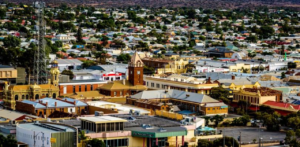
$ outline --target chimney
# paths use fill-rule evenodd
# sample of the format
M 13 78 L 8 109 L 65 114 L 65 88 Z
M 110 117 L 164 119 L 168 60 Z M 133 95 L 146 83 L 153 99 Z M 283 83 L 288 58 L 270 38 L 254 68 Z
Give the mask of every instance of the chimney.
M 207 83 L 211 83 L 211 77 L 208 77 Z
M 235 76 L 233 74 L 232 76 L 232 80 L 235 80 Z
M 57 107 L 57 102 L 55 102 L 55 107 Z

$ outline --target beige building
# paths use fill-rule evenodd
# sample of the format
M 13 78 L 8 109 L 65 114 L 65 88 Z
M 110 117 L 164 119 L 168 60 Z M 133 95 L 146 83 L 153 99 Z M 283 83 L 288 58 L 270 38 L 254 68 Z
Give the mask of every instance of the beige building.
M 266 102 L 269 101 L 276 101 L 278 102 L 282 100 L 282 92 L 277 90 L 274 90 L 266 87 L 262 87 L 260 88 L 246 88 L 234 93 L 233 98 L 233 102 L 239 102 L 240 100 L 244 100 L 248 102 L 249 104 L 254 105 L 261 105 Z
M 152 77 L 144 77 L 144 80 L 148 89 L 174 89 L 191 92 L 202 94 L 209 94 L 212 87 L 217 87 L 219 86 L 218 83 L 214 83 L 202 81 L 194 80 L 193 79 L 189 77 L 177 76 L 172 76 L 168 78 Z
M 251 66 L 248 64 L 240 63 L 235 64 L 237 65 L 233 65 L 229 66 L 229 70 L 232 72 L 243 72 L 243 69 L 247 69 L 247 73 L 250 73 L 251 71 Z
M 13 68 L 14 67 L 4 65 L 0 65 L 0 80 L 6 80 L 19 78 L 18 77 L 17 69 Z

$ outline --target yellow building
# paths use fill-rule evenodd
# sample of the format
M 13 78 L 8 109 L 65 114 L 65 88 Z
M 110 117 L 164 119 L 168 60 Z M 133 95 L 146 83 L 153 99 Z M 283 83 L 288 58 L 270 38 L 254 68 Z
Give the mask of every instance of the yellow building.
M 282 100 L 282 92 L 277 90 L 275 90 L 265 87 L 262 87 L 258 88 L 247 88 L 234 92 L 233 98 L 233 102 L 239 102 L 240 100 L 244 100 L 248 102 L 251 105 L 261 105 L 266 102 L 269 101 L 276 101 L 278 102 Z
M 237 65 L 233 65 L 229 66 L 229 70 L 232 72 L 239 72 L 244 73 L 242 72 L 250 73 L 251 72 L 251 68 L 249 64 L 239 63 L 235 64 Z
M 28 85 L 9 85 L 6 81 L 3 93 L 4 104 L 6 108 L 15 110 L 16 101 L 25 100 L 36 100 L 45 97 L 50 97 L 55 98 L 58 96 L 59 92 L 58 84 L 59 80 L 58 78 L 59 74 L 58 66 L 56 61 L 52 62 L 52 67 L 50 72 L 51 74 L 51 80 L 50 78 L 48 84 L 44 84 L 36 85 L 38 84 Z

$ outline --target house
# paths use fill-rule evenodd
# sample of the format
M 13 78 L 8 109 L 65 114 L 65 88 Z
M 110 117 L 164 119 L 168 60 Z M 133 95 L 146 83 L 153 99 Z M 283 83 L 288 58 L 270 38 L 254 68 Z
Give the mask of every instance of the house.
M 60 99 L 44 98 L 42 99 L 33 101 L 25 100 L 16 102 L 16 110 L 20 112 L 24 112 L 33 115 L 45 118 L 49 118 L 64 117 L 71 116 L 69 117 L 79 116 L 83 114 L 87 114 L 87 104 L 78 100 L 73 99 L 69 98 Z
M 132 105 L 138 106 L 139 107 L 146 108 L 154 110 L 167 110 L 169 109 L 165 107 L 169 107 L 171 105 L 176 105 L 178 106 L 180 110 L 187 110 L 193 112 L 197 114 L 210 115 L 227 115 L 228 113 L 228 106 L 222 102 L 220 102 L 206 95 L 196 93 L 177 90 L 152 90 L 148 91 L 144 91 L 130 96 L 130 98 L 127 98 L 126 103 Z
M 207 52 L 205 52 L 205 55 L 209 57 L 213 57 L 224 58 L 231 58 L 234 52 L 229 50 L 225 47 L 212 47 L 214 48 L 209 48 Z

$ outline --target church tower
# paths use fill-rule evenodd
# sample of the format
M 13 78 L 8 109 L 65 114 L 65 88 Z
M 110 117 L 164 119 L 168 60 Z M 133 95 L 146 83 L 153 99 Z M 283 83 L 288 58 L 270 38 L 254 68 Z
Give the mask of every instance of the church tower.
M 137 53 L 138 52 L 135 52 L 131 59 L 131 61 L 129 63 L 129 68 L 128 66 L 129 74 L 129 81 L 133 86 L 138 85 L 144 85 L 143 80 L 143 67 L 144 65 L 142 61 Z
M 58 63 L 55 59 L 51 64 L 51 69 L 50 71 L 51 77 L 50 81 L 51 79 L 51 83 L 47 83 L 49 84 L 52 84 L 57 87 L 58 87 L 59 81 L 59 75 L 60 73 L 58 69 Z

